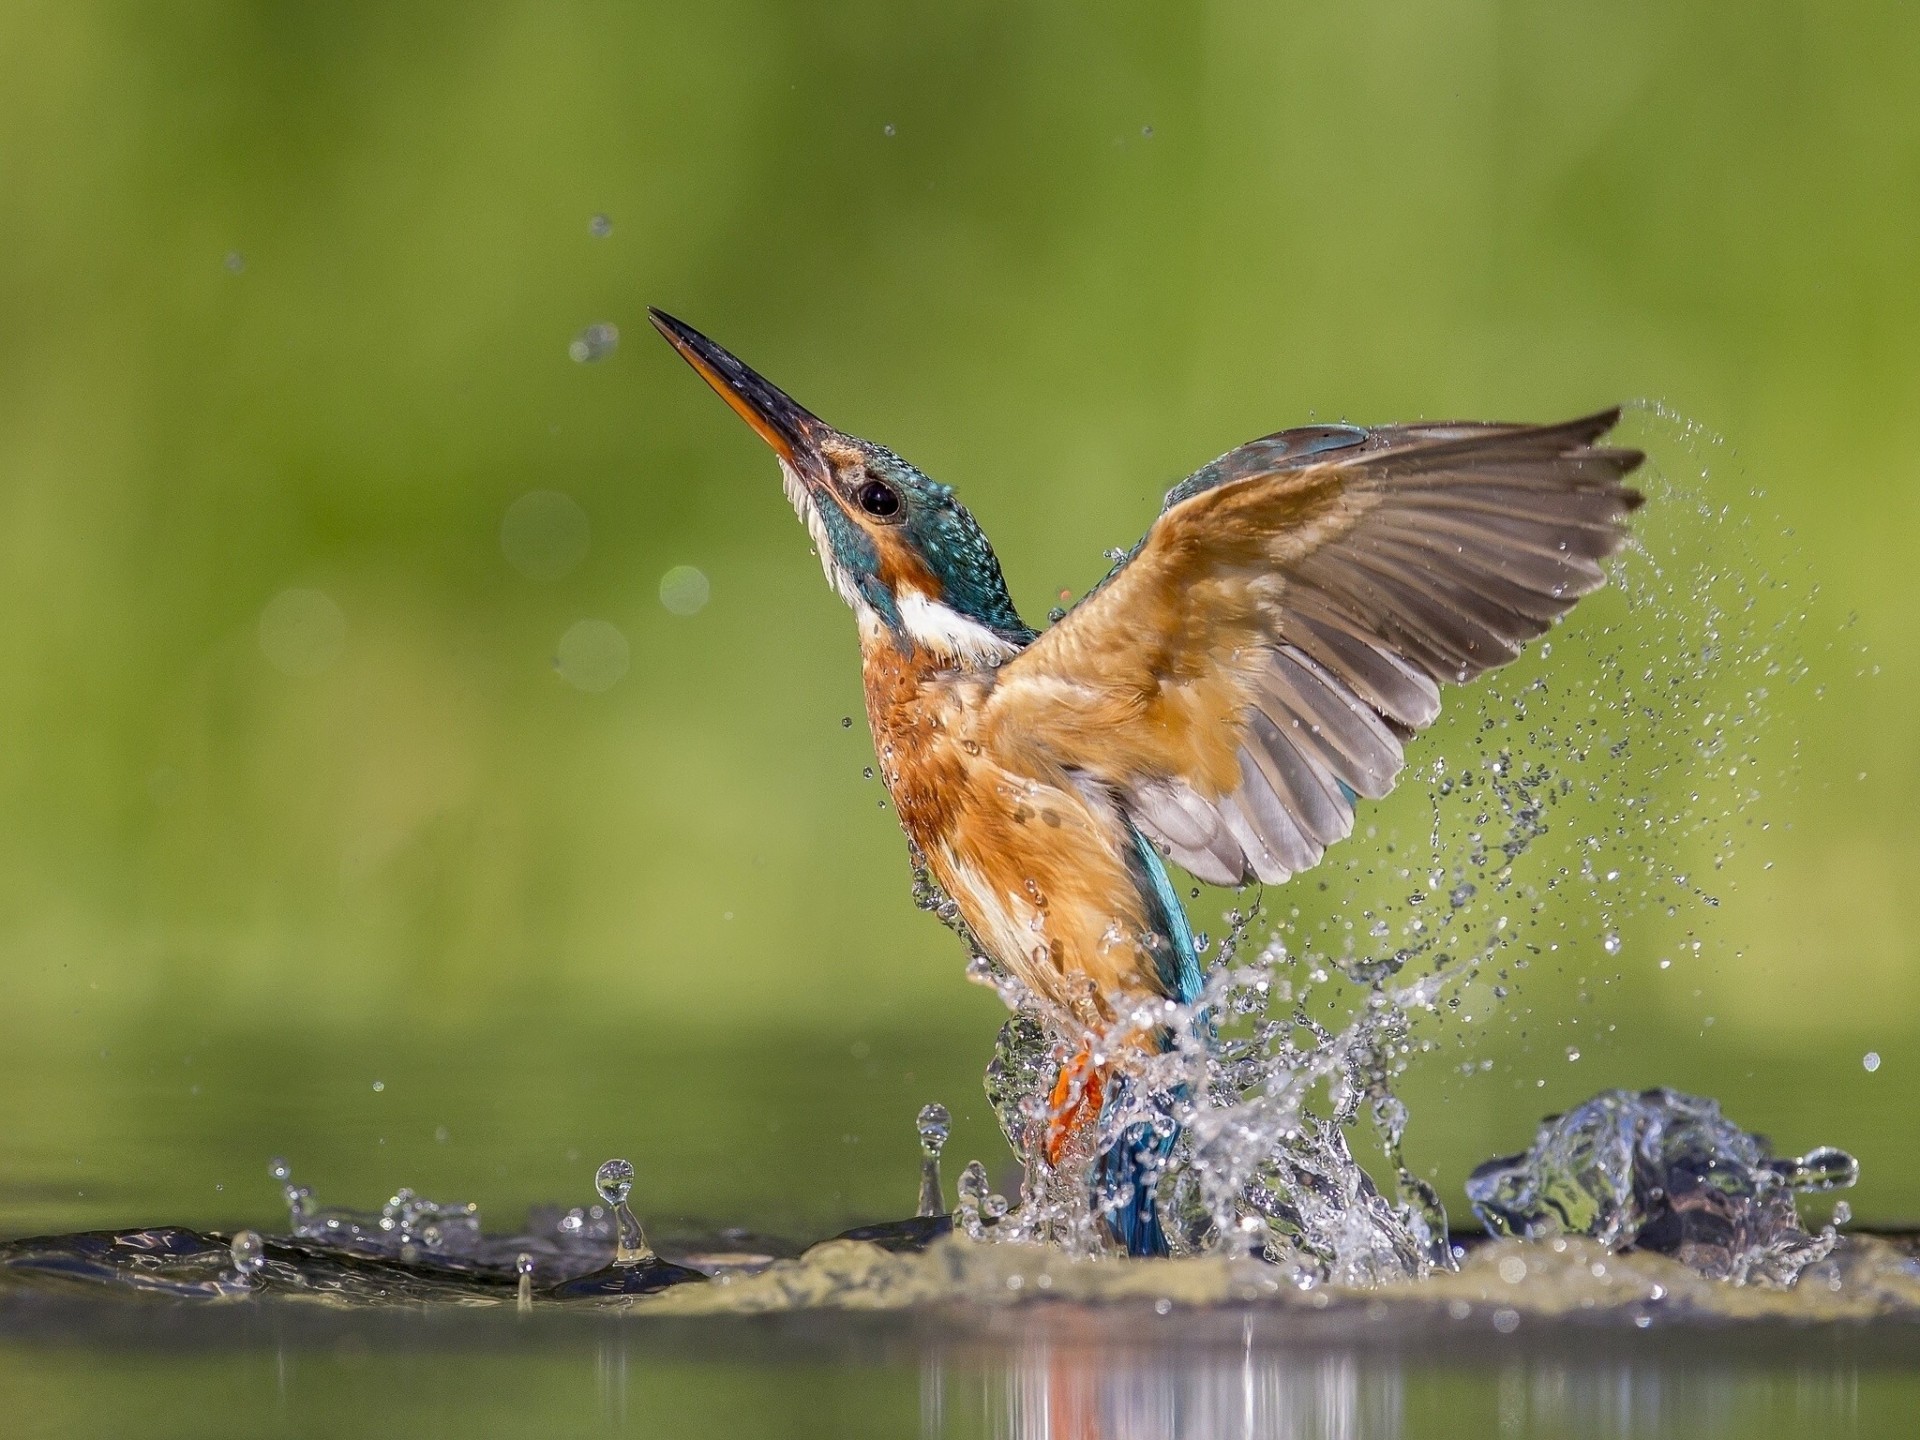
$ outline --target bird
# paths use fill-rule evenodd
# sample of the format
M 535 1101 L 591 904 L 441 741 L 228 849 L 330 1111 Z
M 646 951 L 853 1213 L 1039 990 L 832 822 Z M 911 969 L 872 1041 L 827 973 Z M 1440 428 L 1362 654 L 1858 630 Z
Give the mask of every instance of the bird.
M 1044 633 L 1021 619 L 987 535 L 951 489 L 883 446 L 832 427 L 689 324 L 650 308 L 658 332 L 775 452 L 786 496 L 806 527 L 831 585 L 857 617 L 866 712 L 882 777 L 911 849 L 991 963 L 1018 982 L 1058 1035 L 1082 1039 L 1057 1065 L 1042 1144 L 1050 1167 L 1084 1150 L 1147 1057 L 1167 1047 L 1166 1001 L 1192 1006 L 1203 993 L 1200 955 L 1169 866 L 1213 886 L 1287 882 L 1352 833 L 1358 806 L 1386 795 L 1404 766 L 1407 744 L 1441 714 L 1442 690 L 1509 662 L 1607 577 L 1602 564 L 1625 542 L 1641 494 L 1624 483 L 1644 455 L 1607 442 L 1618 407 L 1555 424 L 1464 422 L 1293 427 L 1239 445 L 1174 485 L 1141 541 Z M 1153 1185 L 1172 1143 L 1170 1126 L 1134 1123 L 1090 1163 L 1096 1210 L 1111 1245 L 1132 1256 L 1169 1253 Z

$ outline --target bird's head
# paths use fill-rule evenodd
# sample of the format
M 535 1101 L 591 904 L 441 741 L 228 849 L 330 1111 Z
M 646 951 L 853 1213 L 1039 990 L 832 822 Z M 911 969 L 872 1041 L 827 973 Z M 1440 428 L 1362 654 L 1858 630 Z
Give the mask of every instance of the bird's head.
M 978 524 L 950 490 L 886 448 L 830 427 L 717 344 L 658 309 L 649 311 L 654 325 L 686 360 L 777 453 L 788 497 L 810 532 L 829 580 L 871 632 L 885 631 L 899 644 L 932 651 L 956 664 L 995 665 L 1023 648 L 1034 637 L 1011 603 L 997 560 Z

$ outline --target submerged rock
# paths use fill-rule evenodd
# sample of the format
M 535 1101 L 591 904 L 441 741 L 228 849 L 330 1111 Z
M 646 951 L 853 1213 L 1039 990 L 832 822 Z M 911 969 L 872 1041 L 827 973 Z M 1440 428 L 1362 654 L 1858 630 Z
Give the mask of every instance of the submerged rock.
M 1543 1239 L 1566 1235 L 1592 1237 L 1615 1251 L 1633 1248 L 1669 1255 L 1708 1277 L 1789 1285 L 1806 1266 L 1829 1255 L 1836 1240 L 1832 1229 L 1810 1235 L 1800 1224 L 1793 1193 L 1847 1187 L 1857 1180 L 1858 1164 L 1843 1151 L 1823 1147 L 1798 1158 L 1775 1158 L 1765 1140 L 1726 1121 L 1715 1101 L 1664 1089 L 1606 1091 L 1563 1115 L 1547 1117 L 1526 1153 L 1490 1160 L 1476 1169 L 1466 1183 L 1467 1194 L 1481 1220 L 1495 1236 Z

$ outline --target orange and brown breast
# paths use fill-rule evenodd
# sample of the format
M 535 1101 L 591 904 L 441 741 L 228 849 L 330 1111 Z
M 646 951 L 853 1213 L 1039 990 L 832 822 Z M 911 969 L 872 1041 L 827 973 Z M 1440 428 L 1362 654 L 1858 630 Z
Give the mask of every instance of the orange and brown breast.
M 924 654 L 878 636 L 864 646 L 867 705 L 882 774 L 907 834 L 985 948 L 1020 981 L 1068 1020 L 1087 1026 L 1105 1025 L 1124 1005 L 1160 994 L 1147 910 L 1127 857 L 1132 836 L 1113 801 L 1097 790 L 1085 791 L 1066 775 L 1038 773 L 1022 763 L 1019 754 L 977 724 L 992 678 L 942 668 Z

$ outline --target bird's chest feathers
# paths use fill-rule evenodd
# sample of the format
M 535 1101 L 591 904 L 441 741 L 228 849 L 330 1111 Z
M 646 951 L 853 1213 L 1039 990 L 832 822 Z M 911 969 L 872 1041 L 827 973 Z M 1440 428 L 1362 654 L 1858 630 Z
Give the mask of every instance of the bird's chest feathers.
M 1147 918 L 1126 858 L 1131 835 L 1110 800 L 1063 777 L 1025 773 L 979 725 L 979 710 L 991 687 L 991 677 L 945 668 L 937 659 L 878 635 L 863 645 L 867 705 L 881 771 L 905 831 L 986 947 L 1036 993 L 1086 1020 L 1109 1011 L 1114 996 L 1152 989 Z
M 901 648 L 881 627 L 863 627 L 863 672 L 868 716 L 882 776 L 909 837 L 924 850 L 934 846 L 957 822 L 981 778 L 981 748 L 971 735 L 971 713 L 984 693 L 983 682 L 942 666 L 938 657 L 919 647 Z

